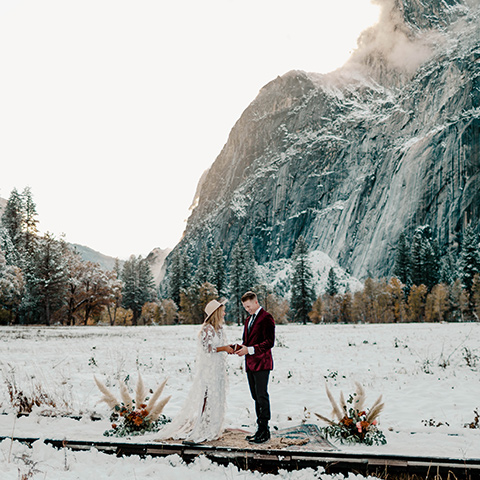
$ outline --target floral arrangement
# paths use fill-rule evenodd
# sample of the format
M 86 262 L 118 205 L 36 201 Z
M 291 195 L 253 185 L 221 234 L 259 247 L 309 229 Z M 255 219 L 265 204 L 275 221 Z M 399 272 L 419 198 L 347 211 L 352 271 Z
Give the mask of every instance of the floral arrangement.
M 117 436 L 121 437 L 129 435 L 141 435 L 148 432 L 158 431 L 159 427 L 169 421 L 162 413 L 163 409 L 172 396 L 169 396 L 159 401 L 160 396 L 165 386 L 167 380 L 164 381 L 150 397 L 147 396 L 150 392 L 146 389 L 140 374 L 138 375 L 135 399 L 132 399 L 129 393 L 125 382 L 120 381 L 120 387 L 121 402 L 108 390 L 106 386 L 95 377 L 95 381 L 99 389 L 104 394 L 100 401 L 104 401 L 113 410 L 109 420 L 112 422 L 112 428 L 104 432 L 104 436 Z
M 326 391 L 333 408 L 333 414 L 336 420 L 332 420 L 316 413 L 315 415 L 330 425 L 322 429 L 326 437 L 337 438 L 342 442 L 351 443 L 363 443 L 369 445 L 377 444 L 375 445 L 386 444 L 386 440 L 384 435 L 378 428 L 378 423 L 377 419 L 384 406 L 381 402 L 382 396 L 377 399 L 369 410 L 364 408 L 365 394 L 363 387 L 358 383 L 356 383 L 356 392 L 350 395 L 347 401 L 344 400 L 343 392 L 340 393 L 340 406 L 337 403 L 326 385 Z

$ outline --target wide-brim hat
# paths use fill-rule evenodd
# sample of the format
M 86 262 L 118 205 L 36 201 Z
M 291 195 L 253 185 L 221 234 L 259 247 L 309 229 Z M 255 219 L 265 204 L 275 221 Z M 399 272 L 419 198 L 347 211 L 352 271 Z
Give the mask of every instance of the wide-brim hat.
M 206 316 L 205 320 L 209 319 L 214 312 L 227 303 L 227 300 L 225 299 L 219 301 L 215 299 L 209 302 L 204 309 Z

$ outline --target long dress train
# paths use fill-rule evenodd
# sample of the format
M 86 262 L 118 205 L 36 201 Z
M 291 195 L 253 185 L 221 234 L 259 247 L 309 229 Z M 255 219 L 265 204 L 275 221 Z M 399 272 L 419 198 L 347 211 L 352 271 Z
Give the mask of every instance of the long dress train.
M 181 439 L 197 443 L 215 439 L 221 435 L 225 412 L 226 390 L 227 377 L 226 372 L 226 352 L 216 352 L 216 348 L 226 344 L 225 336 L 222 328 L 217 332 L 211 324 L 203 324 L 198 339 L 194 381 L 185 402 L 180 411 L 173 420 L 160 433 L 159 440 L 168 438 Z

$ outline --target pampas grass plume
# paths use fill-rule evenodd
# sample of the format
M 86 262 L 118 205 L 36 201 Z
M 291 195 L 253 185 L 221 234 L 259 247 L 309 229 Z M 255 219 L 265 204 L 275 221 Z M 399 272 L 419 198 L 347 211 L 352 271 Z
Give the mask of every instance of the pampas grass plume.
M 356 390 L 355 407 L 358 411 L 363 411 L 364 409 L 365 398 L 366 396 L 365 391 L 363 387 L 359 382 L 355 382 L 356 386 Z
M 325 384 L 326 392 L 332 406 L 334 415 L 336 416 L 338 420 L 342 419 L 344 415 L 343 415 L 341 410 L 338 406 L 338 405 L 334 399 L 333 396 L 328 388 L 327 384 Z
M 119 383 L 119 388 L 122 401 L 125 406 L 125 407 L 130 408 L 134 405 L 133 404 L 132 400 L 128 391 L 128 389 L 124 381 L 121 380 Z
M 147 393 L 147 389 L 145 387 L 142 376 L 141 375 L 139 371 L 138 373 L 138 377 L 136 391 L 136 396 L 135 400 L 136 404 L 136 408 L 140 408 L 140 405 L 144 404 Z
M 367 416 L 366 420 L 367 422 L 372 423 L 379 415 L 383 409 L 384 407 L 384 403 L 381 403 L 382 399 L 382 395 L 379 396 L 379 397 L 372 406 Z
M 152 411 L 154 407 L 156 402 L 160 396 L 166 384 L 168 379 L 165 379 L 164 381 L 157 389 L 149 400 L 146 409 L 149 413 L 150 412 Z
M 163 409 L 170 399 L 171 397 L 170 395 L 162 400 L 156 405 L 155 406 L 148 416 L 150 418 L 153 420 L 157 420 L 161 413 L 162 413 Z
M 113 409 L 116 405 L 120 405 L 118 401 L 115 397 L 107 388 L 107 387 L 94 376 L 94 379 L 99 389 L 103 394 L 103 396 L 100 401 L 104 401 L 109 407 Z

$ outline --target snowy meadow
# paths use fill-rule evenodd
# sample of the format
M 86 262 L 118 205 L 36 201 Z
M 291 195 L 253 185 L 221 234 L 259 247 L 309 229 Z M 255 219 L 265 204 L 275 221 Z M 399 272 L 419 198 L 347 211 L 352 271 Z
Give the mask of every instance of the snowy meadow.
M 273 353 L 275 366 L 270 383 L 273 428 L 281 429 L 305 423 L 323 425 L 314 412 L 330 417 L 332 408 L 325 392 L 326 383 L 337 400 L 341 391 L 348 397 L 358 381 L 366 390 L 368 408 L 381 393 L 386 406 L 379 419 L 379 426 L 386 436 L 387 445 L 375 446 L 334 444 L 340 451 L 367 452 L 459 458 L 480 458 L 480 428 L 469 428 L 480 408 L 480 323 L 459 324 L 279 325 L 276 330 L 277 340 Z M 110 428 L 110 411 L 94 382 L 94 375 L 117 394 L 119 378 L 126 381 L 133 391 L 140 371 L 147 388 L 154 389 L 168 377 L 163 395 L 173 395 L 163 413 L 172 418 L 182 405 L 193 379 L 198 325 L 177 326 L 120 327 L 0 327 L 0 366 L 2 374 L 0 394 L 0 436 L 104 441 L 103 432 Z M 2 480 L 25 478 L 43 479 L 178 478 L 278 478 L 293 479 L 316 478 L 343 478 L 322 473 L 322 469 L 280 473 L 276 476 L 242 471 L 233 466 L 218 466 L 201 457 L 188 466 L 178 456 L 142 459 L 138 457 L 118 458 L 94 451 L 86 452 L 59 451 L 38 440 L 32 449 L 7 439 L 0 442 L 0 468 Z M 229 356 L 227 360 L 229 384 L 225 428 L 240 428 L 255 431 L 255 416 L 241 357 Z M 17 406 L 12 405 L 11 392 L 42 400 L 29 416 L 16 417 Z M 228 342 L 240 342 L 241 327 L 226 326 Z M 150 433 L 130 440 L 144 442 L 153 440 L 156 434 Z M 92 413 L 102 420 L 92 421 Z M 69 416 L 83 417 L 77 421 Z

